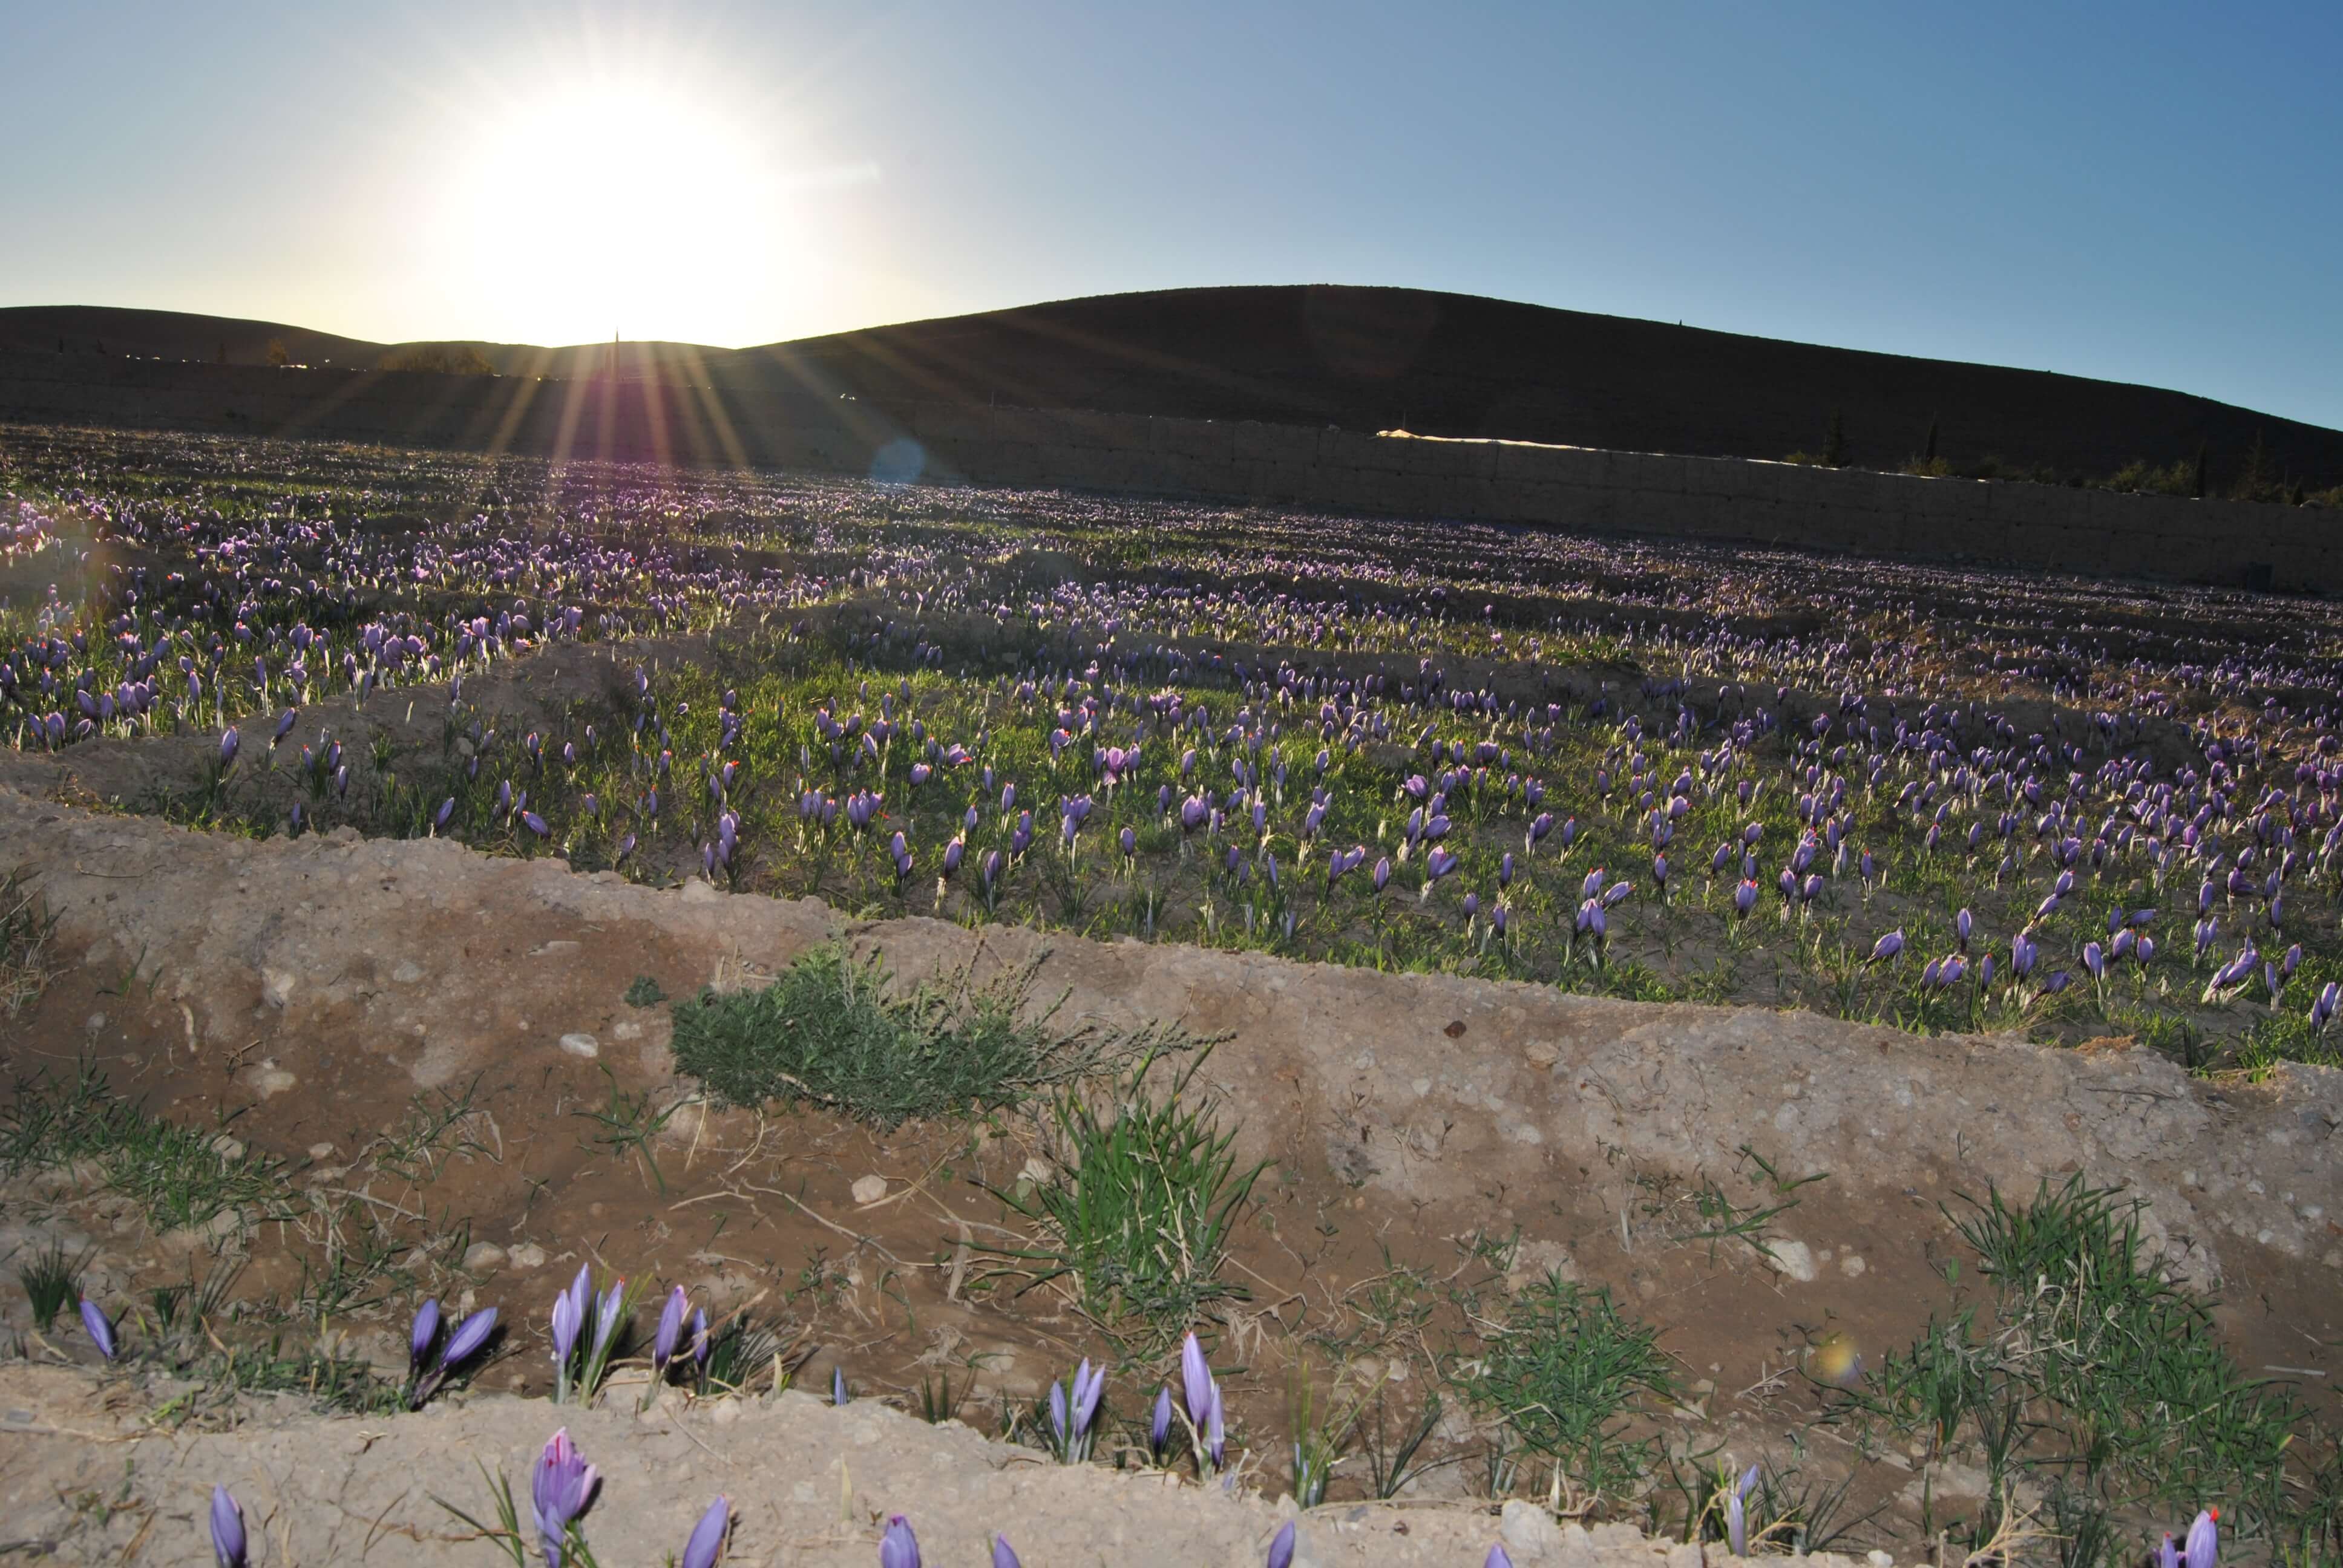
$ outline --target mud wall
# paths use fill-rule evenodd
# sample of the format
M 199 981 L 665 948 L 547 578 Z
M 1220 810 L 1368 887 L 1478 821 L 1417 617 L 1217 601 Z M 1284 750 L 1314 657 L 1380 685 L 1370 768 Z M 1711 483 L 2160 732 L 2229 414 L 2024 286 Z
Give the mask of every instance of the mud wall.
M 0 355 L 0 422 L 92 424 L 373 440 L 536 455 L 794 467 L 905 480 L 1068 487 L 1142 494 L 1216 498 L 1373 514 L 1463 518 L 1632 534 L 1736 541 L 2321 593 L 2343 592 L 2343 531 L 2329 510 L 1805 467 L 1755 461 L 1499 443 L 1413 440 L 1334 429 L 936 403 L 880 403 L 803 391 L 342 370 L 232 367 L 65 355 Z

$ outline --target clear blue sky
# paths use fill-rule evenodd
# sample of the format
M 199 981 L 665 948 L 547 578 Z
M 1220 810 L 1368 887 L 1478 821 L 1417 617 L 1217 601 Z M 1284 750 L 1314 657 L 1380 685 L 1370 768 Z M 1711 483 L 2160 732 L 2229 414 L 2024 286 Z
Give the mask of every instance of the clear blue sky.
M 377 339 L 684 337 L 728 345 L 1078 295 L 1197 284 L 1323 281 L 1422 286 L 1837 345 L 2063 370 L 2181 388 L 2336 427 L 2343 416 L 2343 4 L 1818 4 L 1418 5 L 799 3 L 547 5 L 0 2 L 0 302 L 133 305 L 266 317 Z

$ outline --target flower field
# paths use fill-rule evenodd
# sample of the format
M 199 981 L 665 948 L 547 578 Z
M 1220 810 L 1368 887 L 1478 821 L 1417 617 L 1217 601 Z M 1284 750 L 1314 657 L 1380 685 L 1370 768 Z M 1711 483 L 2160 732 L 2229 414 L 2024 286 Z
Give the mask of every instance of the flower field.
M 1520 979 L 1624 998 L 1798 1007 L 1920 1030 L 2016 1030 L 2044 1040 L 2134 1036 L 2196 1069 L 2333 1061 L 2343 809 L 2338 806 L 2338 616 L 2320 604 L 1744 551 L 1031 494 L 916 490 L 729 474 L 550 473 L 538 464 L 345 450 L 283 475 L 283 447 L 127 437 L 17 461 L 15 534 L 28 563 L 75 556 L 91 603 L 17 599 L 15 650 L 0 672 L 13 742 L 46 750 L 169 733 L 218 740 L 216 765 L 150 806 L 256 835 L 357 827 L 744 891 L 820 896 L 847 909 L 1246 949 L 1351 965 Z M 548 641 L 641 643 L 628 678 L 520 720 L 498 710 L 498 672 Z M 440 745 L 359 752 L 336 739 L 337 715 L 385 692 L 443 720 Z
M 1554 1521 L 1621 1523 L 1736 1556 L 1823 1551 L 2082 1568 L 2247 1553 L 2308 1563 L 2343 1553 L 2343 1474 L 2332 1411 L 2331 1070 L 2343 1065 L 2343 610 L 2318 601 L 1819 556 L 1038 491 L 965 490 L 246 439 L 11 428 L 0 446 L 0 838 L 55 825 L 74 848 L 0 884 L 0 995 L 16 1080 L 0 1120 L 0 1254 L 16 1272 L 0 1345 L 133 1389 L 155 1431 L 237 1431 L 241 1399 L 279 1393 L 398 1429 L 501 1390 L 532 1401 L 528 1484 L 481 1460 L 397 1516 L 418 1549 L 560 1568 L 639 1525 L 696 1568 L 779 1552 L 780 1513 L 711 1472 L 650 1497 L 614 1422 L 822 1422 L 866 1401 L 989 1429 L 1024 1462 L 1129 1472 L 1205 1493 L 1291 1493 L 1296 1513 L 1261 1550 L 1285 1563 L 1349 1503 L 1469 1508 L 1473 1561 L 1539 1560 Z M 221 1565 L 286 1562 L 296 1523 L 224 1473 L 181 1512 Z M 854 1561 L 944 1562 L 915 1494 L 837 1507 Z M 1009 1516 L 983 1521 L 996 1565 L 1048 1529 Z M 75 1504 L 75 1542 L 127 1543 L 111 1512 Z

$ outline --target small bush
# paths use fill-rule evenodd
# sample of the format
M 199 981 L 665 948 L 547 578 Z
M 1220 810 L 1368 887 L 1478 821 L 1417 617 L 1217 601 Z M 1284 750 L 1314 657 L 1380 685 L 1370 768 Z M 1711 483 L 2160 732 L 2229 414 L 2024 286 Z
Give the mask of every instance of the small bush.
M 1165 1097 L 1148 1092 L 1145 1081 L 1152 1057 L 1131 1073 L 1108 1108 L 1073 1093 L 1060 1094 L 1052 1110 L 1051 1145 L 1056 1173 L 1025 1196 L 1002 1192 L 1004 1202 L 1043 1231 L 1047 1243 L 1031 1250 L 1005 1251 L 1035 1283 L 1071 1277 L 1084 1310 L 1104 1324 L 1136 1317 L 1148 1321 L 1162 1339 L 1186 1327 L 1204 1305 L 1246 1293 L 1219 1277 L 1233 1226 L 1266 1162 L 1241 1171 L 1232 1148 L 1235 1133 L 1221 1130 L 1213 1111 L 1185 1097 L 1207 1050 L 1177 1075 Z
M 1551 1273 L 1516 1295 L 1501 1326 L 1491 1332 L 1485 1353 L 1456 1380 L 1471 1399 L 1502 1416 L 1524 1447 L 1555 1462 L 1579 1499 L 1590 1502 L 1625 1494 L 1649 1466 L 1655 1452 L 1653 1440 L 1628 1438 L 1629 1420 L 1651 1401 L 1671 1398 L 1672 1385 L 1665 1359 L 1656 1347 L 1656 1330 L 1619 1312 L 1606 1288 L 1589 1288 Z
M 1040 1091 L 1112 1068 L 1159 1045 L 1178 1046 L 1186 1036 L 1151 1027 L 1129 1037 L 1051 1030 L 1056 1005 L 1027 1017 L 1033 970 L 1030 966 L 986 990 L 973 990 L 963 974 L 954 984 L 890 992 L 890 976 L 876 956 L 860 963 L 834 944 L 809 951 L 764 989 L 719 994 L 710 989 L 674 1005 L 674 1049 L 679 1070 L 699 1078 L 722 1104 L 748 1107 L 809 1102 L 890 1129 L 908 1120 L 1015 1106 Z
M 495 367 L 476 348 L 467 345 L 437 345 L 423 344 L 395 350 L 383 357 L 378 367 L 385 370 L 422 372 L 445 375 L 495 376 Z

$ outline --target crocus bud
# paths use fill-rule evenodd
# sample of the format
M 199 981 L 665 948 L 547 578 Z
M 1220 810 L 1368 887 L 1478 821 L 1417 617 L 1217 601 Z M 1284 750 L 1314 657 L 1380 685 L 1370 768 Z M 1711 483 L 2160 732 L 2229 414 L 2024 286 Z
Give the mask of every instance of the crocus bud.
M 427 1299 L 415 1314 L 410 1333 L 410 1377 L 419 1374 L 438 1335 L 441 1321 L 441 1309 L 436 1299 Z
M 655 1334 L 652 1349 L 654 1382 L 663 1380 L 668 1363 L 672 1360 L 680 1340 L 689 1305 L 688 1295 L 683 1287 L 679 1284 L 672 1288 L 660 1317 Z
M 86 1332 L 102 1356 L 109 1362 L 115 1360 L 118 1353 L 117 1342 L 112 1323 L 96 1303 L 86 1297 L 82 1297 L 79 1306 L 79 1312 Z
M 2218 1512 L 2217 1508 L 2200 1512 L 2188 1529 L 2184 1547 L 2184 1555 L 2187 1568 L 2217 1568 L 2218 1544 Z
M 714 1568 L 721 1553 L 730 1521 L 729 1501 L 720 1494 L 713 1502 L 692 1530 L 679 1561 L 679 1568 Z
M 225 1485 L 216 1484 L 211 1500 L 209 1514 L 210 1533 L 217 1568 L 246 1568 L 247 1543 L 242 1508 Z
M 920 1568 L 920 1554 L 916 1537 L 905 1516 L 899 1513 L 890 1516 L 882 1537 L 880 1549 L 880 1568 Z

